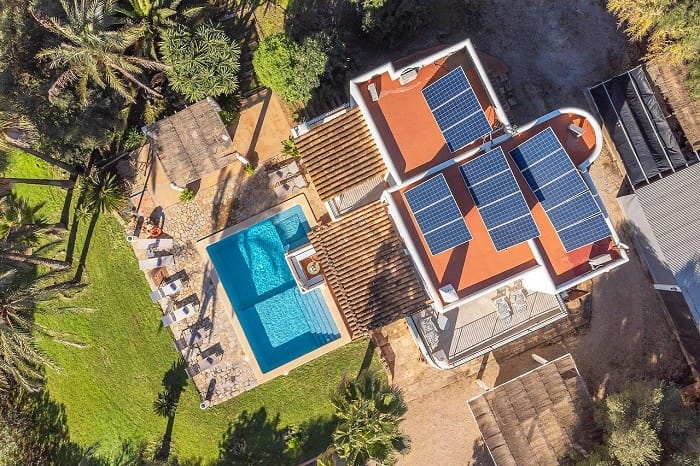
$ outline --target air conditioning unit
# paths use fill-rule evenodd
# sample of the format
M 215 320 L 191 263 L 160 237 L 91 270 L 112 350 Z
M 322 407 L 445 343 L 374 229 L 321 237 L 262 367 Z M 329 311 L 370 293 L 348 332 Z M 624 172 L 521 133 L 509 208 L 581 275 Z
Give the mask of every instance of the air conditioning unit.
M 411 68 L 402 72 L 399 78 L 399 83 L 402 85 L 409 83 L 416 79 L 417 77 L 418 72 L 416 68 Z

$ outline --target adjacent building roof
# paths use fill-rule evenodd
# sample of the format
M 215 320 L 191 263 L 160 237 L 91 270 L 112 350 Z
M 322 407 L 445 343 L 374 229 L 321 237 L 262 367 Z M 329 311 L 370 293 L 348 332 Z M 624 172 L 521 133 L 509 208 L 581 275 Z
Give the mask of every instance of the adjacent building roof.
M 700 229 L 700 188 L 700 162 L 636 189 L 636 195 L 623 197 L 620 201 L 627 216 L 644 238 L 636 238 L 645 242 L 640 249 L 649 267 L 656 284 L 673 285 L 673 278 L 681 289 L 697 322 L 700 322 L 700 252 L 700 237 L 698 233 Z
M 218 113 L 220 109 L 213 99 L 209 98 L 192 105 L 171 116 L 157 122 L 147 127 L 146 134 L 170 181 L 181 187 L 184 187 L 208 174 L 218 170 L 233 162 L 235 151 L 229 135 Z
M 321 262 L 326 281 L 344 315 L 353 338 L 359 338 L 368 331 L 425 308 L 427 298 L 400 239 L 396 234 L 384 204 L 378 201 L 361 208 L 335 222 L 317 226 L 308 235 Z
M 571 356 L 566 355 L 491 390 L 469 401 L 469 405 L 496 466 L 538 466 L 559 465 L 562 458 L 575 449 L 582 449 L 589 451 L 600 435 L 595 423 L 593 402 Z
M 354 108 L 294 140 L 304 160 L 304 166 L 321 198 L 324 202 L 373 177 L 382 176 L 386 173 L 386 168 L 372 136 L 359 109 Z

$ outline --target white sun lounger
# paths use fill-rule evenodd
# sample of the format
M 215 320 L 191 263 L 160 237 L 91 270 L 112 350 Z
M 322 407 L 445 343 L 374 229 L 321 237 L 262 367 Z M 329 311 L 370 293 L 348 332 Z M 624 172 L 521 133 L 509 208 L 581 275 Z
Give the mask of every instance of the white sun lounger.
M 526 298 L 524 290 L 521 288 L 517 288 L 510 291 L 510 301 L 513 308 L 514 314 L 519 314 L 526 313 L 528 307 Z
M 166 297 L 171 296 L 178 293 L 182 290 L 183 286 L 181 279 L 177 279 L 172 282 L 166 284 L 151 292 L 150 297 L 153 302 L 157 302 Z
M 284 177 L 287 178 L 291 177 L 300 173 L 300 168 L 296 161 L 292 161 L 281 169 L 284 173 Z
M 173 266 L 175 263 L 173 255 L 169 255 L 165 256 L 161 256 L 143 260 L 139 260 L 139 268 L 142 270 L 147 270 L 160 267 L 169 266 Z
M 294 188 L 300 189 L 304 188 L 309 185 L 308 184 L 304 178 L 303 175 L 299 174 L 299 175 L 292 179 L 287 183 L 291 184 Z
M 192 378 L 203 371 L 216 366 L 220 362 L 220 358 L 217 358 L 213 355 L 199 361 L 197 364 L 185 368 L 185 371 L 188 377 L 188 378 Z
M 140 250 L 169 250 L 173 248 L 174 243 L 173 239 L 167 238 L 160 239 L 156 238 L 147 238 L 143 239 L 138 239 L 133 242 L 135 249 Z
M 189 303 L 166 314 L 162 317 L 162 324 L 166 327 L 192 316 L 196 315 L 196 310 L 193 304 Z
M 187 336 L 182 336 L 174 341 L 174 344 L 177 351 L 181 352 L 188 348 L 192 346 L 197 346 L 203 339 L 201 331 L 196 331 Z

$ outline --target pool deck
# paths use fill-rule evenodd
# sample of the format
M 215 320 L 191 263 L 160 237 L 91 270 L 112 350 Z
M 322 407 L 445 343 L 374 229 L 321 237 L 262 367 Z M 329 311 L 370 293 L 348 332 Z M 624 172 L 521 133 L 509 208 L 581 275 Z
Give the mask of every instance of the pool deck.
M 266 373 L 262 372 L 257 362 L 234 309 L 218 276 L 206 250 L 208 246 L 234 234 L 289 208 L 300 206 L 311 228 L 315 226 L 318 220 L 305 195 L 298 195 L 274 207 L 203 239 L 197 242 L 196 247 L 206 268 L 211 271 L 209 277 L 216 288 L 216 293 L 226 312 L 237 339 L 245 354 L 245 358 L 257 381 L 262 383 L 282 375 L 286 375 L 289 371 L 349 342 L 351 338 L 338 308 L 325 283 L 319 287 L 336 327 L 340 334 L 340 338 L 328 343 Z
M 205 333 L 201 347 L 185 350 L 182 354 L 188 364 L 196 364 L 209 349 L 220 349 L 224 352 L 216 366 L 194 377 L 193 381 L 203 398 L 207 395 L 211 380 L 217 380 L 209 397 L 210 405 L 222 403 L 258 385 L 262 381 L 257 378 L 245 348 L 231 324 L 229 304 L 225 294 L 219 294 L 210 279 L 211 271 L 203 261 L 195 245 L 199 240 L 231 226 L 239 224 L 284 202 L 270 189 L 266 168 L 279 159 L 280 141 L 289 137 L 292 122 L 278 98 L 273 94 L 254 97 L 243 102 L 241 115 L 236 127 L 228 128 L 237 149 L 246 156 L 257 161 L 255 174 L 246 175 L 237 162 L 217 173 L 212 174 L 198 186 L 196 197 L 188 202 L 169 202 L 172 195 L 167 178 L 156 173 L 159 169 L 148 162 L 148 145 L 120 161 L 117 168 L 129 185 L 131 198 L 143 217 L 162 217 L 164 237 L 174 239 L 173 253 L 176 264 L 165 271 L 166 277 L 183 277 L 184 289 L 175 297 L 176 303 L 192 300 L 199 303 L 199 315 L 168 327 L 176 339 L 186 335 L 189 326 L 211 319 L 211 330 Z M 311 218 L 317 219 L 326 214 L 326 210 L 311 181 L 308 187 L 293 192 L 287 198 L 303 195 L 314 214 Z M 145 274 L 154 290 L 161 279 L 151 273 Z M 126 234 L 133 235 L 133 225 L 127 225 Z M 137 258 L 142 259 L 143 251 L 136 251 Z M 160 322 L 153 322 L 154 329 L 158 328 Z

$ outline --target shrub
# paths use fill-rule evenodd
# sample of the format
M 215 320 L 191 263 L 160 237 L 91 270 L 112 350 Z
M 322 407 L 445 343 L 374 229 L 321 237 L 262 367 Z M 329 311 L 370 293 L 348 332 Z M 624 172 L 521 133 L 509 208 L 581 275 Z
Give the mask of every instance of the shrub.
M 398 46 L 403 40 L 413 34 L 426 25 L 432 16 L 430 2 L 425 2 L 421 0 L 356 0 L 362 19 L 361 29 L 376 43 L 393 48 Z
M 128 151 L 136 149 L 143 146 L 147 142 L 147 138 L 145 134 L 137 128 L 133 127 L 128 130 L 128 131 L 124 140 L 123 145 L 124 149 Z
M 325 71 L 328 60 L 324 42 L 321 37 L 312 37 L 305 39 L 303 43 L 299 44 L 283 33 L 267 37 L 261 41 L 253 57 L 253 64 L 255 72 L 261 83 L 268 87 L 288 101 L 293 102 L 306 102 L 311 99 L 313 90 L 319 86 L 321 76 Z
M 288 157 L 299 158 L 300 154 L 299 150 L 293 138 L 291 136 L 287 139 L 282 141 L 282 154 Z
M 244 168 L 244 172 L 249 175 L 253 175 L 255 172 L 255 168 L 250 164 L 246 164 Z
M 186 188 L 180 193 L 179 199 L 183 202 L 188 202 L 192 200 L 195 196 L 195 193 L 191 190 L 187 188 Z
M 226 110 L 222 110 L 218 113 L 222 121 L 226 127 L 230 126 L 235 122 L 238 120 L 239 114 Z

